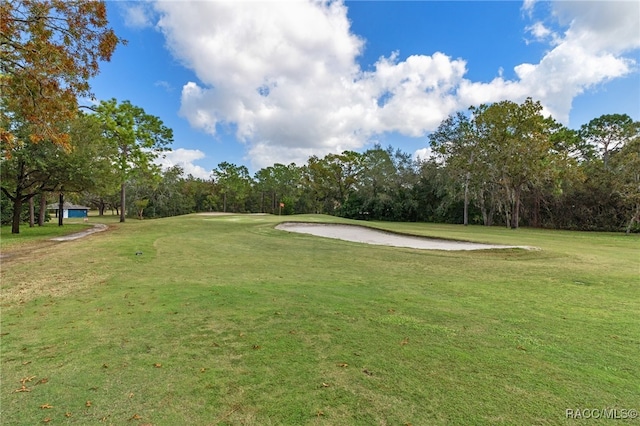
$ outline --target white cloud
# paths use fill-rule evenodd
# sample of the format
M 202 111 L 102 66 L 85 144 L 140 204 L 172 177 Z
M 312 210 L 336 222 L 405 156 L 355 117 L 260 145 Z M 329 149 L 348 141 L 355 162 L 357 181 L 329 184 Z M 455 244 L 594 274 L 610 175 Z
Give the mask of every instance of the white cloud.
M 524 0 L 523 3 L 522 10 L 530 15 L 531 15 L 532 12 L 535 4 L 538 1 L 536 0 Z
M 526 29 L 541 39 L 548 39 L 552 47 L 537 64 L 522 63 L 514 67 L 518 79 L 509 81 L 499 77 L 487 83 L 463 81 L 458 89 L 459 100 L 464 104 L 474 105 L 507 99 L 520 102 L 529 96 L 542 102 L 546 114 L 550 114 L 560 121 L 567 123 L 574 98 L 595 86 L 638 70 L 634 59 L 622 55 L 640 47 L 638 27 L 640 12 L 640 2 L 582 2 L 562 1 L 552 3 L 554 15 L 561 23 L 569 24 L 564 33 L 558 34 L 540 23 Z
M 552 50 L 548 51 L 538 64 L 520 64 L 514 68 L 519 79 L 510 85 L 503 85 L 496 82 L 495 86 L 505 99 L 521 100 L 526 95 L 542 101 L 546 111 L 562 122 L 567 123 L 573 99 L 587 90 L 595 86 L 638 70 L 634 60 L 623 56 L 624 53 L 640 48 L 640 37 L 638 37 L 638 28 L 640 13 L 640 2 L 580 2 L 562 1 L 553 3 L 554 16 L 558 18 L 560 23 L 568 23 L 568 27 L 562 35 L 538 28 L 538 35 L 551 39 Z
M 640 47 L 640 2 L 634 1 L 591 1 L 587 2 L 559 1 L 554 3 L 555 12 L 561 22 L 570 22 L 570 26 L 566 32 L 566 41 L 570 43 L 576 43 L 595 52 L 607 51 L 613 54 L 617 54 Z
M 131 28 L 141 29 L 153 26 L 153 10 L 149 4 L 149 3 L 142 1 L 136 1 L 134 2 L 126 1 L 119 3 L 120 9 L 123 16 L 125 25 Z
M 174 89 L 174 87 L 168 82 L 164 80 L 159 80 L 154 83 L 154 86 L 163 88 L 166 92 L 172 92 Z
M 526 29 L 537 41 L 549 43 L 550 49 L 537 64 L 520 64 L 514 67 L 517 79 L 507 81 L 501 74 L 490 82 L 476 82 L 466 79 L 466 62 L 439 52 L 428 55 L 414 55 L 400 61 L 396 53 L 378 59 L 372 71 L 363 71 L 356 62 L 366 43 L 351 31 L 346 8 L 341 1 L 315 1 L 250 3 L 214 1 L 194 2 L 156 2 L 155 6 L 161 17 L 157 27 L 164 33 L 168 47 L 176 59 L 194 71 L 200 82 L 184 82 L 181 99 L 181 113 L 192 125 L 214 135 L 224 126 L 233 125 L 238 139 L 247 144 L 247 154 L 255 169 L 275 163 L 305 162 L 309 156 L 360 148 L 378 134 L 392 131 L 417 138 L 436 128 L 447 115 L 470 106 L 507 99 L 520 102 L 529 96 L 544 103 L 545 111 L 566 123 L 573 98 L 589 88 L 631 72 L 637 64 L 621 55 L 640 46 L 637 30 L 638 2 L 560 2 L 552 4 L 554 22 L 537 21 Z M 527 0 L 522 9 L 532 16 L 537 3 Z
M 550 37 L 555 36 L 554 32 L 550 29 L 545 26 L 543 22 L 538 21 L 532 25 L 527 27 L 526 30 L 532 34 L 535 40 L 540 41 L 546 41 Z
M 355 149 L 362 145 L 364 125 L 360 121 L 367 107 L 352 81 L 360 72 L 355 60 L 362 48 L 363 41 L 350 33 L 345 7 L 337 2 L 327 4 L 299 2 L 253 2 L 250 8 L 241 3 L 222 2 L 172 3 L 157 3 L 164 14 L 159 24 L 174 55 L 194 70 L 204 86 L 189 81 L 183 88 L 181 113 L 195 126 L 215 135 L 220 124 L 232 123 L 237 126 L 237 137 L 249 144 L 248 151 L 255 166 L 268 165 L 263 156 L 257 157 L 267 146 L 282 153 L 300 147 L 299 152 L 324 154 L 339 146 L 345 149 Z M 296 156 L 298 162 L 307 160 Z
M 160 158 L 156 161 L 164 170 L 174 166 L 179 166 L 183 169 L 185 177 L 189 174 L 197 178 L 205 179 L 209 179 L 211 175 L 211 170 L 207 171 L 202 167 L 194 164 L 194 161 L 205 158 L 205 154 L 199 150 L 192 150 L 180 148 L 178 149 L 164 153 L 164 158 Z
M 415 151 L 413 155 L 413 160 L 423 161 L 427 160 L 432 156 L 433 152 L 431 148 L 429 147 L 425 147 L 427 148 L 422 148 Z

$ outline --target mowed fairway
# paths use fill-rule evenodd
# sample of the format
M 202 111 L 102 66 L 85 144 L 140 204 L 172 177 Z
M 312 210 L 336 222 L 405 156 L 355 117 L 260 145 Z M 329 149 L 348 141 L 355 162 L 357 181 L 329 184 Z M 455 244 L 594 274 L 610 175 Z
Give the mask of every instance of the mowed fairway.
M 452 252 L 374 246 L 279 231 L 272 228 L 285 218 L 258 215 L 192 216 L 112 224 L 112 229 L 80 240 L 58 243 L 30 243 L 2 261 L 1 424 L 23 425 L 49 424 L 258 425 L 383 425 L 556 424 L 566 422 L 566 409 L 640 409 L 640 239 L 635 235 L 397 223 L 367 224 L 406 233 L 502 244 L 535 246 L 541 250 L 518 249 Z M 286 216 L 288 220 L 354 223 L 329 216 Z

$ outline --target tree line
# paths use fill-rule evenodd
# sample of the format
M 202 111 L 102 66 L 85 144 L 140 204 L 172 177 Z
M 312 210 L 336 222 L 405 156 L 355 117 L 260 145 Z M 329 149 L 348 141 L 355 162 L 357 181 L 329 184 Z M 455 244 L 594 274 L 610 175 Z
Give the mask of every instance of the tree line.
M 73 149 L 69 151 L 46 141 L 13 149 L 10 158 L 2 161 L 2 221 L 15 220 L 14 209 L 20 208 L 20 221 L 29 220 L 28 208 L 7 202 L 19 192 L 44 199 L 64 190 L 77 202 L 93 207 L 103 214 L 110 212 L 124 217 L 153 218 L 208 211 L 283 214 L 322 213 L 363 220 L 440 222 L 449 223 L 541 227 L 578 230 L 637 231 L 640 218 L 640 124 L 624 114 L 603 115 L 585 124 L 578 130 L 571 130 L 542 115 L 541 103 L 528 99 L 521 104 L 506 101 L 476 107 L 448 116 L 428 138 L 433 154 L 428 158 L 416 158 L 401 150 L 377 145 L 363 152 L 347 151 L 322 157 L 312 156 L 304 165 L 276 164 L 260 169 L 252 176 L 245 166 L 221 161 L 206 180 L 186 174 L 178 165 L 162 171 L 153 161 L 171 144 L 172 134 L 159 120 L 127 102 L 104 101 L 90 113 L 80 113 L 67 127 Z
M 10 223 L 17 234 L 21 223 L 44 224 L 47 203 L 64 197 L 97 208 L 101 215 L 110 210 L 125 221 L 126 217 L 162 217 L 202 211 L 259 212 L 275 214 L 322 213 L 367 220 L 420 221 L 492 225 L 541 227 L 588 230 L 638 231 L 640 218 L 640 125 L 625 114 L 610 114 L 595 118 L 575 131 L 542 114 L 541 103 L 528 99 L 521 104 L 507 101 L 473 107 L 450 116 L 428 137 L 433 155 L 419 160 L 398 149 L 376 146 L 361 153 L 353 151 L 310 157 L 305 165 L 274 164 L 251 175 L 245 166 L 221 162 L 207 180 L 185 175 L 178 166 L 162 171 L 155 161 L 173 143 L 173 133 L 159 119 L 127 101 L 108 100 L 82 109 L 77 98 L 91 97 L 89 80 L 99 73 L 99 61 L 108 61 L 117 46 L 127 44 L 109 28 L 104 1 L 18 0 L 0 3 L 0 90 L 0 215 L 3 224 Z

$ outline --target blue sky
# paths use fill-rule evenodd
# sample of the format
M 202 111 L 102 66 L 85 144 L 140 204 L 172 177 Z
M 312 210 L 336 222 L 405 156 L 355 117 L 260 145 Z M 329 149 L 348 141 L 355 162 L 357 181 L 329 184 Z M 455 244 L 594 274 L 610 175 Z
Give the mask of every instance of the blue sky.
M 529 96 L 542 102 L 546 112 L 573 129 L 602 114 L 623 113 L 640 120 L 640 2 L 585 1 L 542 2 L 534 1 L 430 1 L 324 2 L 289 1 L 198 1 L 113 1 L 107 3 L 111 27 L 129 43 L 118 48 L 109 63 L 102 63 L 100 75 L 91 82 L 96 99 L 128 100 L 160 118 L 174 130 L 173 152 L 166 157 L 164 165 L 180 164 L 189 173 L 205 179 L 222 160 L 247 166 L 252 173 L 275 162 L 304 164 L 310 155 L 322 155 L 347 149 L 363 151 L 378 142 L 414 154 L 425 155 L 428 135 L 447 115 L 474 105 L 508 99 L 519 103 Z

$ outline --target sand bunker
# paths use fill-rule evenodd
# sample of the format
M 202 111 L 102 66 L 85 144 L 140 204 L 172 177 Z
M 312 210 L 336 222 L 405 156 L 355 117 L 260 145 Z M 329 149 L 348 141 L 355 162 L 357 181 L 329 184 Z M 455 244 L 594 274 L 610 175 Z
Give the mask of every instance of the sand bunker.
M 527 249 L 530 247 L 485 244 L 446 240 L 435 239 L 397 234 L 360 226 L 333 224 L 303 223 L 297 223 L 290 222 L 277 225 L 276 229 L 287 231 L 314 235 L 324 237 L 369 244 L 435 250 L 471 250 L 494 249 L 517 248 Z

